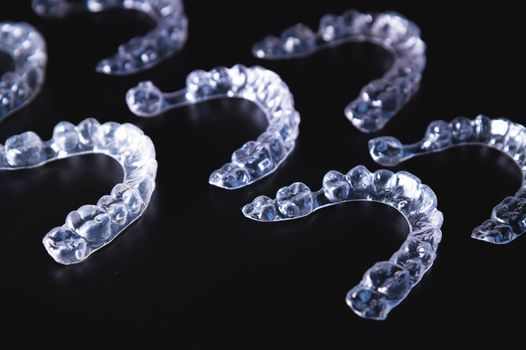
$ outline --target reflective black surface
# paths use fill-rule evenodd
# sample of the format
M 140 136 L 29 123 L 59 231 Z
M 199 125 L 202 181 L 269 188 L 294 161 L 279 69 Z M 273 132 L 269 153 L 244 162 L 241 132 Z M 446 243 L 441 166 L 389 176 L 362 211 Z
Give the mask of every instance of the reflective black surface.
M 502 248 L 470 239 L 471 229 L 488 217 L 492 207 L 519 187 L 521 176 L 511 160 L 497 152 L 477 147 L 465 147 L 409 161 L 396 168 L 415 173 L 436 192 L 445 218 L 444 237 L 435 266 L 384 323 L 360 319 L 345 305 L 344 296 L 373 262 L 387 258 L 401 243 L 408 227 L 395 211 L 379 205 L 352 203 L 317 212 L 304 220 L 266 225 L 243 218 L 239 208 L 258 194 L 273 195 L 278 188 L 299 180 L 319 189 L 324 172 L 332 169 L 346 171 L 360 163 L 377 170 L 366 149 L 369 136 L 359 133 L 345 118 L 342 111 L 365 83 L 382 74 L 391 61 L 386 53 L 370 45 L 349 45 L 320 53 L 302 61 L 266 62 L 251 58 L 250 44 L 299 21 L 315 26 L 322 14 L 356 8 L 363 10 L 397 10 L 419 24 L 428 47 L 428 63 L 420 93 L 377 135 L 392 134 L 407 142 L 418 140 L 431 120 L 462 115 L 472 118 L 481 113 L 526 123 L 522 82 L 525 78 L 521 10 L 492 6 L 463 9 L 445 2 L 339 1 L 210 1 L 186 0 L 190 38 L 183 52 L 152 70 L 129 77 L 110 77 L 94 73 L 97 61 L 113 53 L 119 43 L 148 30 L 150 24 L 139 14 L 120 12 L 78 15 L 61 20 L 44 20 L 31 13 L 29 1 L 4 1 L 0 6 L 0 20 L 25 20 L 36 26 L 47 39 L 49 59 L 45 89 L 32 104 L 0 124 L 0 140 L 30 129 L 47 139 L 58 120 L 78 122 L 87 117 L 136 123 L 155 141 L 160 166 L 156 192 L 143 218 L 113 243 L 78 266 L 62 267 L 46 254 L 40 240 L 48 230 L 63 223 L 67 213 L 106 194 L 122 175 L 118 164 L 100 155 L 55 162 L 34 170 L 0 173 L 0 254 L 2 341 L 72 348 L 146 345 L 150 348 L 189 349 L 342 349 L 365 344 L 426 346 L 426 342 L 450 344 L 455 338 L 473 344 L 522 339 L 523 324 L 514 320 L 526 312 L 526 300 L 522 297 L 523 271 L 526 261 L 526 236 Z M 125 108 L 124 93 L 141 80 L 150 79 L 167 91 L 181 88 L 189 71 L 236 63 L 261 64 L 278 72 L 291 88 L 303 120 L 296 151 L 277 173 L 243 190 L 230 192 L 208 186 L 208 174 L 228 160 L 232 151 L 264 130 L 264 116 L 252 104 L 241 101 L 216 101 L 194 107 L 178 109 L 153 120 L 138 119 Z

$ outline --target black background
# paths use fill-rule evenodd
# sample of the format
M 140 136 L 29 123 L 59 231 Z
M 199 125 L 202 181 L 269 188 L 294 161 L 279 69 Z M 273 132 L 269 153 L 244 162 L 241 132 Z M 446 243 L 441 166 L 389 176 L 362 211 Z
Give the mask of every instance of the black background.
M 493 5 L 459 8 L 456 2 L 330 1 L 185 1 L 191 34 L 184 51 L 149 71 L 125 78 L 95 74 L 96 61 L 113 53 L 119 43 L 147 31 L 151 25 L 142 15 L 123 11 L 76 15 L 60 20 L 41 19 L 31 12 L 29 1 L 1 1 L 0 19 L 30 21 L 47 38 L 49 61 L 44 89 L 32 104 L 1 123 L 0 140 L 31 129 L 47 140 L 58 120 L 78 122 L 87 117 L 139 124 L 155 142 L 159 164 L 157 189 L 143 218 L 107 247 L 79 265 L 64 267 L 51 260 L 40 242 L 47 230 L 62 224 L 67 213 L 108 193 L 123 175 L 118 164 L 100 155 L 58 161 L 32 171 L 0 172 L 0 293 L 1 341 L 24 345 L 36 343 L 64 348 L 131 346 L 144 342 L 149 348 L 194 349 L 342 349 L 361 344 L 422 346 L 466 341 L 470 344 L 522 340 L 524 324 L 515 320 L 526 312 L 523 288 L 526 242 L 524 236 L 505 246 L 495 246 L 470 239 L 471 230 L 488 217 L 493 206 L 520 186 L 520 174 L 512 161 L 498 152 L 479 147 L 464 147 L 412 160 L 398 167 L 416 174 L 436 192 L 444 215 L 443 238 L 436 264 L 402 304 L 383 322 L 360 319 L 345 305 L 344 296 L 374 262 L 388 258 L 402 242 L 407 229 L 402 218 L 391 208 L 364 203 L 351 203 L 318 212 L 303 220 L 266 225 L 245 219 L 239 208 L 258 194 L 273 195 L 278 188 L 299 180 L 317 190 L 326 171 L 333 169 L 345 172 L 359 163 L 377 170 L 367 151 L 368 136 L 357 131 L 343 115 L 343 109 L 365 83 L 381 75 L 391 62 L 387 53 L 371 45 L 347 45 L 298 61 L 264 62 L 251 57 L 250 49 L 253 42 L 301 21 L 315 27 L 322 14 L 356 8 L 362 10 L 397 10 L 419 24 L 428 47 L 428 63 L 420 93 L 377 135 L 396 135 L 408 143 L 420 139 L 429 121 L 462 115 L 472 118 L 481 113 L 525 123 L 523 32 L 519 9 Z M 275 174 L 247 188 L 230 192 L 207 185 L 209 173 L 227 161 L 233 150 L 259 134 L 265 127 L 264 115 L 248 102 L 223 100 L 171 111 L 153 120 L 138 119 L 127 110 L 123 94 L 140 80 L 151 79 L 164 90 L 180 89 L 189 71 L 236 63 L 259 64 L 278 72 L 291 88 L 303 120 L 295 152 Z

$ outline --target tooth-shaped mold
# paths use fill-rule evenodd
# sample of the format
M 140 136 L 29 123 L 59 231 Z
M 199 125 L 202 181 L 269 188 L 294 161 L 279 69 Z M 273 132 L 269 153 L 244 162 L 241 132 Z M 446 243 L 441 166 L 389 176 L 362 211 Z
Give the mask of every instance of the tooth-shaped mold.
M 449 122 L 439 120 L 430 123 L 422 140 L 413 144 L 404 144 L 396 138 L 388 136 L 374 138 L 369 141 L 369 149 L 371 157 L 378 163 L 384 166 L 394 166 L 414 157 L 444 150 L 455 146 L 472 145 L 482 145 L 499 150 L 513 159 L 521 170 L 523 182 L 520 189 L 514 196 L 506 198 L 494 208 L 490 219 L 474 229 L 472 233 L 472 238 L 496 244 L 507 244 L 526 231 L 526 185 L 524 181 L 526 177 L 526 128 L 522 125 L 503 118 L 491 119 L 480 114 L 473 120 L 462 117 L 458 117 Z M 424 202 L 433 201 L 429 198 L 420 198 Z
M 420 36 L 420 31 L 418 27 L 400 14 L 392 12 L 370 13 L 362 13 L 351 10 L 339 16 L 330 14 L 322 17 L 316 33 L 304 24 L 298 24 L 287 29 L 279 37 L 269 36 L 253 46 L 253 54 L 259 58 L 273 60 L 303 58 L 323 49 L 329 48 L 349 42 L 368 42 L 381 46 L 392 54 L 394 61 L 391 67 L 382 78 L 372 81 L 364 87 L 358 97 L 345 108 L 345 114 L 352 124 L 361 131 L 367 133 L 377 131 L 383 128 L 392 117 L 397 114 L 418 90 L 426 62 L 425 50 L 426 46 Z
M 162 93 L 152 82 L 142 82 L 127 92 L 126 99 L 129 109 L 135 114 L 142 117 L 153 117 L 173 108 L 223 98 L 241 98 L 255 103 L 266 115 L 268 122 L 268 126 L 265 132 L 258 137 L 256 141 L 250 141 L 246 143 L 232 154 L 231 161 L 213 172 L 209 178 L 209 183 L 216 186 L 227 189 L 237 189 L 251 184 L 274 172 L 293 150 L 299 131 L 300 115 L 295 109 L 293 96 L 288 87 L 275 72 L 256 66 L 248 68 L 241 65 L 236 65 L 230 68 L 218 67 L 208 72 L 200 70 L 194 71 L 188 75 L 185 89 L 169 93 Z
M 262 222 L 274 222 L 301 218 L 321 208 L 350 201 L 367 201 L 383 203 L 398 210 L 408 222 L 410 231 L 405 241 L 400 248 L 389 260 L 377 263 L 365 273 L 360 283 L 347 294 L 346 301 L 353 311 L 361 317 L 380 320 L 385 319 L 392 308 L 400 303 L 431 267 L 436 257 L 436 252 L 442 236 L 441 229 L 443 218 L 442 213 L 437 208 L 437 199 L 432 190 L 415 176 L 403 171 L 396 173 L 386 170 L 379 170 L 373 173 L 361 165 L 352 169 L 345 175 L 336 171 L 330 171 L 324 176 L 322 189 L 312 193 L 305 184 L 298 182 L 279 189 L 274 200 L 265 196 L 259 196 L 241 209 L 245 217 Z
M 5 73 L 0 76 L 0 120 L 1 120 L 27 105 L 32 101 L 41 90 L 45 77 L 45 71 L 47 60 L 47 54 L 45 41 L 41 35 L 35 28 L 28 24 L 23 22 L 0 22 L 0 50 L 10 56 L 14 65 L 13 70 Z
M 60 122 L 55 126 L 52 139 L 43 142 L 33 131 L 12 136 L 6 140 L 5 146 L 0 145 L 0 170 L 13 170 L 37 167 L 54 160 L 89 154 L 104 154 L 118 161 L 124 171 L 124 181 L 113 188 L 111 195 L 106 195 L 99 199 L 96 205 L 85 205 L 69 213 L 63 226 L 52 229 L 43 239 L 43 244 L 50 255 L 59 263 L 67 265 L 80 262 L 97 250 L 108 244 L 143 214 L 147 207 L 155 187 L 157 164 L 155 157 L 155 150 L 151 141 L 140 129 L 133 125 L 108 122 L 101 125 L 96 119 L 88 118 L 76 126 L 68 122 Z
M 313 211 L 313 198 L 310 189 L 304 184 L 300 182 L 296 182 L 289 186 L 284 187 L 278 190 L 276 194 L 276 202 L 279 212 L 286 218 L 295 218 L 308 215 Z
M 134 10 L 142 12 L 152 19 L 156 24 L 155 28 L 142 37 L 134 37 L 126 43 L 120 45 L 116 54 L 99 62 L 96 69 L 99 73 L 115 75 L 124 75 L 131 74 L 151 68 L 180 50 L 186 41 L 188 29 L 188 21 L 185 15 L 182 0 L 85 0 L 81 1 L 61 0 L 32 0 L 32 7 L 37 14 L 47 17 L 62 17 L 77 12 L 90 12 L 94 13 L 114 9 Z

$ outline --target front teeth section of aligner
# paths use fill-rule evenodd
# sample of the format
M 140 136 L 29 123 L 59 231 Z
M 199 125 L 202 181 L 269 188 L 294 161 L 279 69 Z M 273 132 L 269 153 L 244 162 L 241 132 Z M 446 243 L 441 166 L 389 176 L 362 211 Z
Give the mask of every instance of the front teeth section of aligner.
M 353 311 L 361 317 L 382 320 L 386 318 L 390 310 L 401 302 L 431 267 L 436 257 L 436 252 L 442 236 L 441 229 L 443 217 L 437 206 L 437 200 L 433 191 L 415 176 L 403 171 L 396 173 L 383 169 L 372 172 L 360 164 L 345 174 L 332 170 L 325 174 L 320 191 L 313 192 L 304 184 L 300 182 L 281 188 L 274 199 L 264 196 L 259 196 L 243 207 L 242 212 L 248 218 L 263 222 L 273 222 L 301 218 L 321 208 L 340 203 L 352 201 L 371 201 L 378 202 L 391 206 L 400 212 L 408 222 L 411 231 L 400 248 L 389 260 L 377 263 L 365 273 L 360 283 L 347 294 L 346 301 Z
M 153 117 L 165 111 L 184 105 L 200 103 L 214 99 L 227 98 L 241 98 L 255 103 L 266 115 L 268 122 L 268 128 L 256 140 L 247 142 L 232 154 L 231 161 L 213 172 L 209 178 L 209 183 L 216 186 L 227 189 L 237 189 L 251 184 L 274 172 L 293 150 L 299 131 L 300 117 L 294 106 L 294 99 L 288 87 L 276 73 L 258 66 L 248 68 L 242 65 L 235 65 L 229 68 L 225 67 L 217 67 L 209 71 L 197 70 L 190 73 L 186 80 L 186 89 L 169 93 L 162 93 L 152 82 L 143 82 L 128 91 L 126 99 L 129 108 L 134 114 L 144 117 Z
M 362 13 L 352 10 L 346 12 L 340 16 L 329 14 L 322 17 L 318 28 L 316 32 L 305 25 L 300 23 L 283 31 L 280 37 L 269 36 L 253 46 L 253 54 L 259 58 L 273 60 L 299 58 L 308 56 L 322 49 L 332 47 L 347 42 L 368 42 L 376 44 L 391 52 L 394 58 L 394 63 L 382 78 L 372 81 L 363 88 L 359 96 L 345 108 L 345 114 L 355 127 L 366 133 L 377 131 L 383 128 L 392 117 L 397 114 L 418 90 L 426 62 L 425 51 L 426 47 L 420 36 L 420 30 L 416 25 L 401 15 L 393 12 L 371 13 Z
M 53 131 L 53 137 L 47 141 L 42 141 L 39 136 L 32 132 L 27 132 L 7 138 L 4 146 L 0 146 L 0 170 L 14 170 L 39 166 L 54 160 L 87 154 L 104 154 L 117 160 L 124 170 L 124 181 L 114 187 L 110 195 L 103 196 L 96 205 L 85 205 L 69 214 L 64 225 L 53 229 L 44 237 L 43 244 L 50 255 L 60 264 L 71 264 L 81 262 L 91 254 L 110 242 L 132 223 L 140 217 L 147 208 L 154 190 L 157 164 L 153 142 L 140 129 L 131 124 L 122 124 L 111 122 L 101 124 L 93 118 L 88 118 L 77 125 L 67 122 L 58 122 Z

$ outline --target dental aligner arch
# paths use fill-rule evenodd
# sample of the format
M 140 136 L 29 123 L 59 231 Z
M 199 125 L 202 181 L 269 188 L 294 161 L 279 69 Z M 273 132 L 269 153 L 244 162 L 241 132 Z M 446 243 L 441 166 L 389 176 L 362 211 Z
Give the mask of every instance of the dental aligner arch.
M 221 67 L 215 68 L 208 72 L 201 70 L 194 71 L 188 75 L 186 82 L 186 88 L 175 92 L 163 93 L 150 81 L 142 82 L 137 86 L 129 90 L 126 96 L 127 105 L 133 113 L 142 117 L 154 117 L 166 111 L 180 106 L 191 105 L 215 99 L 230 98 L 241 98 L 255 103 L 266 115 L 268 122 L 268 128 L 256 140 L 247 142 L 239 149 L 233 152 L 230 162 L 210 174 L 209 183 L 216 186 L 227 189 L 237 189 L 251 184 L 265 177 L 274 172 L 293 150 L 299 131 L 300 116 L 294 107 L 294 99 L 287 85 L 276 73 L 258 66 L 248 67 L 240 65 L 235 65 L 231 68 Z
M 67 0 L 32 0 L 33 9 L 39 15 L 47 17 L 63 17 L 74 12 L 99 12 L 114 9 L 136 10 L 145 13 L 156 23 L 156 27 L 144 36 L 133 38 L 126 43 L 120 45 L 117 53 L 111 57 L 101 60 L 96 67 L 96 72 L 113 75 L 124 75 L 131 74 L 151 68 L 169 57 L 182 48 L 186 41 L 188 33 L 188 21 L 185 15 L 182 0 L 84 0 L 80 2 L 71 2 Z
M 4 52 L 12 58 L 14 65 L 14 70 L 4 73 L 0 79 L 0 120 L 1 120 L 29 104 L 41 90 L 45 77 L 45 70 L 47 59 L 47 54 L 45 41 L 39 32 L 32 26 L 23 22 L 0 22 L 0 51 Z
M 104 154 L 116 160 L 123 168 L 124 180 L 112 189 L 111 194 L 101 197 L 96 205 L 85 205 L 68 214 L 64 225 L 55 228 L 48 232 L 43 239 L 43 243 L 48 253 L 59 263 L 67 265 L 81 262 L 94 252 L 108 244 L 143 214 L 147 207 L 155 187 L 155 180 L 157 169 L 154 146 L 150 138 L 134 125 L 108 122 L 101 125 L 96 119 L 88 118 L 76 126 L 64 120 L 55 126 L 52 139 L 43 142 L 38 135 L 30 131 L 8 138 L 4 146 L 0 145 L 0 170 L 14 170 L 38 167 L 52 161 L 87 154 Z
M 272 60 L 304 58 L 320 50 L 351 42 L 367 42 L 379 45 L 391 53 L 395 62 L 382 78 L 371 81 L 361 90 L 360 95 L 345 108 L 345 115 L 357 129 L 365 133 L 375 132 L 383 128 L 392 117 L 397 114 L 418 90 L 426 62 L 425 50 L 426 46 L 420 37 L 420 31 L 417 25 L 396 12 L 364 13 L 351 10 L 339 16 L 329 14 L 322 17 L 317 32 L 313 32 L 309 27 L 300 23 L 283 31 L 280 37 L 269 36 L 253 46 L 253 54 L 259 58 Z
M 389 136 L 379 137 L 369 141 L 369 150 L 372 157 L 377 163 L 386 166 L 393 166 L 414 157 L 444 150 L 455 146 L 472 145 L 481 145 L 502 151 L 506 155 L 513 159 L 522 172 L 522 183 L 520 189 L 512 196 L 508 196 L 492 209 L 491 219 L 485 221 L 472 231 L 472 238 L 495 244 L 505 244 L 510 242 L 526 231 L 526 128 L 522 125 L 503 118 L 491 119 L 480 114 L 473 121 L 463 117 L 456 118 L 449 123 L 441 120 L 434 121 L 430 123 L 422 140 L 413 144 L 404 145 L 398 139 Z
M 319 209 L 341 203 L 353 201 L 366 201 L 383 203 L 399 211 L 407 221 L 409 228 L 409 234 L 399 250 L 393 254 L 390 260 L 377 263 L 366 272 L 359 284 L 349 291 L 346 297 L 346 302 L 355 313 L 364 318 L 383 320 L 393 308 L 406 298 L 411 289 L 419 282 L 425 273 L 432 265 L 436 257 L 436 252 L 442 236 L 441 230 L 443 215 L 437 208 L 437 199 L 433 191 L 415 176 L 403 171 L 396 173 L 383 169 L 372 173 L 366 168 L 360 165 L 352 169 L 345 175 L 336 171 L 330 171 L 324 176 L 322 189 L 313 192 L 303 183 L 297 182 L 278 190 L 274 199 L 264 196 L 257 197 L 249 204 L 243 207 L 242 212 L 248 218 L 263 222 L 274 222 L 302 218 Z

